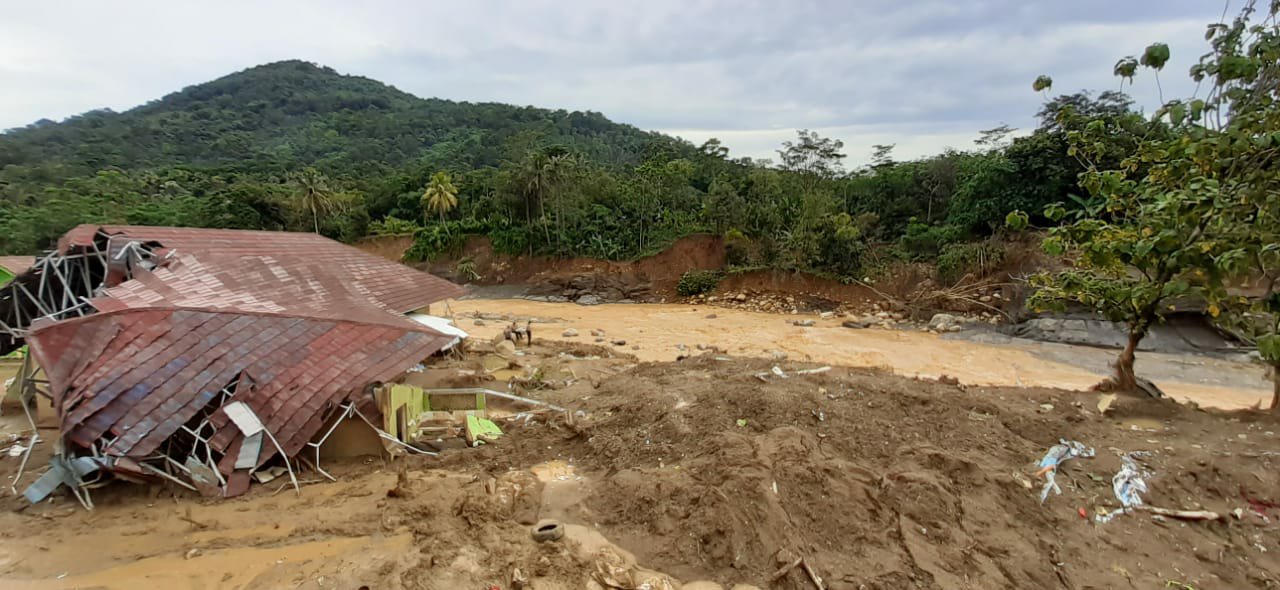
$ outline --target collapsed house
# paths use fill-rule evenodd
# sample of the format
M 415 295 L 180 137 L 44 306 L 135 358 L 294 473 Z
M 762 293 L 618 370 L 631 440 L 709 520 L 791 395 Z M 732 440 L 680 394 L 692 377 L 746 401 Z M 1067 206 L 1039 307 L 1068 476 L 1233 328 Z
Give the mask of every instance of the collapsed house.
M 31 267 L 34 262 L 34 257 L 14 256 L 0 256 L 0 286 L 7 284 L 13 277 L 23 273 Z
M 396 379 L 434 353 L 459 342 L 459 334 L 432 329 L 433 322 L 405 315 L 464 292 L 459 286 L 314 234 L 183 228 L 81 225 L 67 233 L 54 249 L 0 290 L 0 356 L 29 344 L 29 361 L 20 378 L 26 384 L 24 408 L 36 394 L 49 397 L 61 434 L 50 471 L 26 493 L 34 502 L 62 483 L 75 489 L 104 474 L 132 480 L 163 478 L 210 495 L 235 496 L 248 490 L 251 475 L 271 462 L 307 461 L 303 452 L 336 420 L 359 415 L 372 426 L 382 423 L 373 387 Z

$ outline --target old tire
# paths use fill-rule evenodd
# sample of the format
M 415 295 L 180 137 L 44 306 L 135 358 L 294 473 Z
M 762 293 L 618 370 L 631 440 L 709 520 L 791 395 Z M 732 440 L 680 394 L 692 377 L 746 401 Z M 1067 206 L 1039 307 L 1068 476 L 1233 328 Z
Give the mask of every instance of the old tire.
M 565 532 L 564 526 L 558 521 L 554 520 L 542 520 L 533 526 L 531 533 L 533 539 L 538 542 L 542 542 L 555 541 L 560 539 L 564 536 Z

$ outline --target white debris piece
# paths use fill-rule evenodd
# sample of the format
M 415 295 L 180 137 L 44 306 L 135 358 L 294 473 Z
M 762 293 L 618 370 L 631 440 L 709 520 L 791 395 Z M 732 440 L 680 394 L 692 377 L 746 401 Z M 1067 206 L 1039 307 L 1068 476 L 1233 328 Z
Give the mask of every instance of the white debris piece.
M 1051 490 L 1061 496 L 1061 489 L 1056 483 L 1056 471 L 1061 464 L 1068 460 L 1080 457 L 1090 458 L 1095 456 L 1095 451 L 1079 442 L 1060 439 L 1060 443 L 1050 448 L 1039 464 L 1040 470 L 1036 473 L 1045 477 L 1046 481 L 1040 496 L 1041 504 L 1045 502 Z
M 1097 516 L 1096 521 L 1100 523 L 1106 523 L 1122 513 L 1126 513 L 1144 504 L 1141 494 L 1147 493 L 1148 489 L 1145 479 L 1153 474 L 1137 463 L 1136 457 L 1149 454 L 1145 452 L 1139 451 L 1122 455 L 1122 467 L 1113 477 L 1113 491 L 1116 497 L 1121 502 L 1122 507 L 1106 514 Z

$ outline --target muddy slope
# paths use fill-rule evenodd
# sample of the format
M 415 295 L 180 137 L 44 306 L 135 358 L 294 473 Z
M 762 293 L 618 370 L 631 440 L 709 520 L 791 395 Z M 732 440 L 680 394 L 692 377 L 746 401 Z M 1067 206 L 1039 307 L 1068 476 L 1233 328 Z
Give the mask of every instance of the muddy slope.
M 793 373 L 804 365 L 779 364 L 789 378 L 756 379 L 774 363 L 718 360 L 710 355 L 675 363 L 618 364 L 611 376 L 530 393 L 583 410 L 588 416 L 568 425 L 562 418 L 507 425 L 507 435 L 494 446 L 448 451 L 441 457 L 331 465 L 340 482 L 308 485 L 300 497 L 259 486 L 247 497 L 222 502 L 135 488 L 98 490 L 99 510 L 88 514 L 63 500 L 0 515 L 0 588 L 143 587 L 450 588 L 509 587 L 517 568 L 533 588 L 584 588 L 601 572 L 600 554 L 582 551 L 584 536 L 546 544 L 531 540 L 528 523 L 550 515 L 632 553 L 640 565 L 685 582 L 701 579 L 794 590 L 813 587 L 799 569 L 773 577 L 779 563 L 802 555 L 832 590 L 871 588 L 1164 588 L 1170 581 L 1198 588 L 1265 588 L 1280 583 L 1280 536 L 1277 531 L 1280 473 L 1275 416 L 1204 412 L 1161 402 L 1121 399 L 1099 416 L 1096 394 L 1041 389 L 961 388 L 848 368 L 805 377 Z M 1171 508 L 1240 512 L 1217 523 L 1187 523 L 1132 513 L 1100 525 L 1091 517 L 1116 505 L 1109 485 L 1122 451 L 1141 451 L 1150 470 L 1148 503 Z M 1096 447 L 1098 457 L 1068 462 L 1059 477 L 1064 492 L 1040 505 L 1034 463 L 1061 436 Z M 548 478 L 548 461 L 561 465 Z
M 563 297 L 572 301 L 588 294 L 603 301 L 633 300 L 646 301 L 674 297 L 676 284 L 683 273 L 689 270 L 721 268 L 725 262 L 724 245 L 719 237 L 708 235 L 693 235 L 682 238 L 658 254 L 631 261 L 611 261 L 587 258 L 556 258 L 537 256 L 511 256 L 495 252 L 488 238 L 477 236 L 468 237 L 461 251 L 420 266 L 427 271 L 461 283 L 480 285 L 524 285 L 535 295 Z M 391 240 L 358 244 L 363 250 L 383 256 L 400 256 Z M 462 271 L 464 261 L 474 274 Z
M 710 577 L 724 584 L 744 582 L 779 588 L 809 588 L 799 571 L 770 585 L 779 553 L 805 556 L 834 588 L 1055 588 L 1163 587 L 1170 579 L 1204 587 L 1263 587 L 1280 579 L 1275 504 L 1280 486 L 1275 417 L 1205 413 L 1162 402 L 1120 400 L 1105 417 L 1096 413 L 1097 394 L 1027 389 L 965 389 L 853 370 L 761 382 L 752 374 L 771 368 L 766 362 L 719 362 L 708 356 L 677 363 L 647 364 L 609 380 L 580 405 L 591 410 L 596 420 L 573 428 L 531 428 L 480 454 L 491 472 L 519 469 L 553 454 L 574 463 L 592 482 L 582 504 L 569 518 L 591 525 L 633 552 L 644 565 L 686 580 Z M 1118 451 L 1150 451 L 1143 463 L 1154 471 L 1148 502 L 1162 507 L 1243 512 L 1220 523 L 1182 523 L 1133 513 L 1105 525 L 1093 522 L 1095 514 L 1116 506 L 1109 480 L 1120 464 Z M 1065 493 L 1039 504 L 1039 482 L 1030 480 L 1037 459 L 1062 436 L 1096 447 L 1099 456 L 1068 463 L 1059 479 Z M 448 463 L 461 466 L 476 459 L 458 456 Z

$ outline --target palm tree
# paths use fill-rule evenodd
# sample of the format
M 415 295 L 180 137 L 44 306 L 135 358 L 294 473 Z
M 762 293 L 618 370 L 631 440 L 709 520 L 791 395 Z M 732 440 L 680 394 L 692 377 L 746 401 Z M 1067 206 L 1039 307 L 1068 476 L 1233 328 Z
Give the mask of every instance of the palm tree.
M 333 211 L 338 205 L 338 198 L 331 189 L 327 178 L 319 171 L 312 167 L 306 167 L 293 177 L 296 190 L 296 197 L 301 208 L 305 211 L 309 211 L 313 219 L 314 232 L 319 234 L 319 216 Z
M 437 212 L 440 217 L 441 224 L 444 225 L 446 213 L 456 207 L 458 203 L 457 196 L 458 190 L 448 173 L 440 170 L 433 175 L 422 196 L 422 202 L 427 212 Z
M 561 199 L 557 198 L 559 191 L 567 181 L 577 160 L 570 154 L 554 147 L 531 153 L 520 167 L 520 187 L 525 201 L 527 222 L 531 217 L 530 205 L 536 202 L 545 234 L 549 234 L 546 222 L 546 203 L 551 200 L 556 219 L 557 228 L 561 227 Z M 549 243 L 551 236 L 545 235 Z

